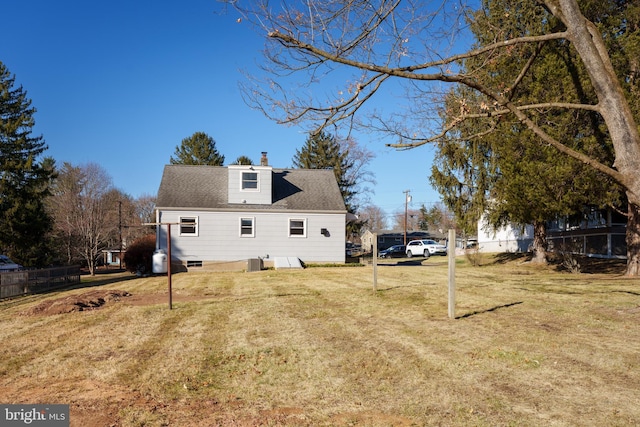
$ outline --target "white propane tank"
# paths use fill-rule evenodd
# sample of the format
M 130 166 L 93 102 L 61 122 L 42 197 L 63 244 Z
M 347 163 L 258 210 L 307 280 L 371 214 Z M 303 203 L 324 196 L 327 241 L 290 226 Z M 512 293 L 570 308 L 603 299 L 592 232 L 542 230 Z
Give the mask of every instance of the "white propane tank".
M 154 252 L 152 259 L 152 272 L 155 274 L 167 273 L 167 255 L 163 249 L 159 249 Z

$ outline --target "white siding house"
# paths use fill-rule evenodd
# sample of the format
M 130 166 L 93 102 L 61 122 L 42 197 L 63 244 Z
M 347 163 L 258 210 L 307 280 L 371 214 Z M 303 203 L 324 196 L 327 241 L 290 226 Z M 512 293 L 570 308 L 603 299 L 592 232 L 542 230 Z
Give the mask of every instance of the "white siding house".
M 512 252 L 510 253 L 521 252 L 528 252 L 533 242 L 534 234 L 533 225 L 528 225 L 522 226 L 511 224 L 501 227 L 496 230 L 487 225 L 484 216 L 478 223 L 478 234 L 477 239 L 478 247 L 481 252 L 491 253 Z
M 189 267 L 204 266 L 208 264 L 262 258 L 267 265 L 278 257 L 292 257 L 308 263 L 328 262 L 345 263 L 345 232 L 346 208 L 332 170 L 277 169 L 264 164 L 260 166 L 234 165 L 226 167 L 175 165 L 166 165 L 158 193 L 156 212 L 158 223 L 180 223 L 171 227 L 172 263 L 179 263 Z M 167 250 L 166 225 L 157 229 L 157 248 Z
M 582 211 L 568 217 L 561 217 L 547 222 L 546 226 L 548 247 L 549 251 L 559 251 L 585 255 L 590 257 L 611 258 L 626 258 L 627 254 L 626 235 L 626 217 L 612 209 L 601 209 L 591 206 L 585 206 Z M 478 247 L 481 252 L 527 252 L 531 250 L 534 237 L 534 230 L 532 225 L 521 226 L 511 224 L 494 231 L 487 226 L 484 217 L 478 223 Z

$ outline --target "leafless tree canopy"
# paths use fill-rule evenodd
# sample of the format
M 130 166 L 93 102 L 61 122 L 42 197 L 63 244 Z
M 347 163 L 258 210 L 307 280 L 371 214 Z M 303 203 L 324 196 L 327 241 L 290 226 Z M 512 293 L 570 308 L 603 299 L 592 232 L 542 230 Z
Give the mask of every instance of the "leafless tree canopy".
M 80 260 L 85 262 L 91 274 L 94 274 L 103 249 L 119 249 L 121 244 L 125 250 L 127 244 L 149 231 L 141 226 L 142 222 L 150 222 L 148 216 L 152 217 L 155 198 L 151 196 L 144 196 L 136 200 L 113 187 L 111 178 L 101 166 L 94 163 L 78 166 L 65 163 L 61 169 L 52 189 L 52 195 L 49 199 L 49 210 L 54 219 L 54 235 L 60 251 L 64 256 L 64 262 L 71 263 Z
M 447 1 L 433 6 L 411 2 L 389 1 L 329 1 L 298 2 L 278 10 L 267 2 L 256 5 L 254 9 L 242 9 L 242 13 L 256 24 L 269 38 L 265 53 L 267 60 L 264 66 L 264 81 L 250 75 L 253 85 L 245 84 L 244 93 L 248 102 L 281 123 L 306 123 L 313 127 L 325 127 L 330 125 L 370 127 L 374 122 L 377 126 L 391 128 L 389 118 L 381 119 L 389 106 L 379 106 L 380 111 L 368 110 L 371 121 L 358 114 L 366 103 L 372 103 L 377 92 L 401 94 L 391 77 L 415 78 L 430 72 L 445 74 L 456 59 L 446 60 L 441 56 L 454 50 L 457 32 L 464 28 L 464 6 Z M 436 95 L 440 92 L 437 86 L 419 88 L 410 85 L 411 90 L 418 89 L 420 98 L 430 94 Z M 405 97 L 397 97 L 399 105 L 406 105 Z M 417 66 L 414 58 L 421 58 L 422 64 Z M 401 128 L 405 130 L 413 127 L 408 124 Z
M 513 114 L 539 136 L 541 140 L 611 176 L 629 189 L 633 203 L 640 203 L 640 181 L 628 175 L 629 170 L 640 170 L 640 138 L 634 119 L 622 93 L 601 38 L 595 26 L 584 18 L 575 0 L 526 1 L 522 8 L 541 8 L 558 18 L 565 25 L 554 32 L 513 37 L 507 34 L 481 46 L 470 46 L 461 38 L 471 9 L 464 2 L 372 1 L 311 0 L 280 5 L 265 2 L 233 2 L 238 10 L 268 36 L 265 53 L 264 75 L 243 87 L 247 102 L 281 123 L 305 123 L 316 129 L 334 125 L 351 129 L 356 126 L 384 131 L 395 136 L 396 142 L 391 145 L 397 148 L 412 148 L 434 141 L 455 127 L 457 122 L 476 115 L 499 114 Z M 508 98 L 509 87 L 492 87 L 491 82 L 476 80 L 473 68 L 460 72 L 459 61 L 475 56 L 489 60 L 494 56 L 519 54 L 518 46 L 536 44 L 559 39 L 567 40 L 574 44 L 589 73 L 599 100 L 595 106 L 546 100 L 536 105 L 517 105 Z M 615 166 L 607 165 L 565 146 L 544 131 L 527 115 L 527 110 L 543 107 L 550 108 L 579 108 L 598 111 L 607 123 L 617 154 Z M 462 84 L 487 96 L 494 104 L 473 110 L 462 108 L 458 118 L 443 125 L 436 114 L 443 99 L 443 83 Z M 398 100 L 398 105 L 376 104 L 378 93 Z
M 372 232 L 377 233 L 383 230 L 387 229 L 387 220 L 386 216 L 384 212 L 380 207 L 373 205 L 367 205 L 360 209 L 359 214 L 359 220 L 364 223 L 363 230 L 368 230 Z

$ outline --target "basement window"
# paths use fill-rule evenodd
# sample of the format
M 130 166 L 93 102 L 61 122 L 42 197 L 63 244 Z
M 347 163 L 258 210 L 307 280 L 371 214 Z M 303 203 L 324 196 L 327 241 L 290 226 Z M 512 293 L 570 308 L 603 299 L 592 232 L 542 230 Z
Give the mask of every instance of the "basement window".
M 187 267 L 202 267 L 203 265 L 202 261 L 192 260 L 187 260 Z

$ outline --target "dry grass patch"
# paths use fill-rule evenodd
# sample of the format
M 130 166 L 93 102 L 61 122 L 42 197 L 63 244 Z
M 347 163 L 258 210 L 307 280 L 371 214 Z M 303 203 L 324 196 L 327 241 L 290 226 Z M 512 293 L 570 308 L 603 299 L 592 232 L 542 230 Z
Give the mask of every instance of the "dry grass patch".
M 227 425 L 356 426 L 466 425 L 471 426 L 520 425 L 639 425 L 640 353 L 640 280 L 608 274 L 572 274 L 530 266 L 522 260 L 486 259 L 481 267 L 470 267 L 464 259 L 457 260 L 457 320 L 447 319 L 447 267 L 443 257 L 405 265 L 398 261 L 378 267 L 378 292 L 372 292 L 372 266 L 356 268 L 312 268 L 298 271 L 224 272 L 176 274 L 173 279 L 173 310 L 168 310 L 167 282 L 164 277 L 120 281 L 91 289 L 126 291 L 132 295 L 93 310 L 55 315 L 26 315 L 37 306 L 88 291 L 77 289 L 0 303 L 0 358 L 0 401 L 11 403 L 70 403 L 72 425 L 171 426 Z

